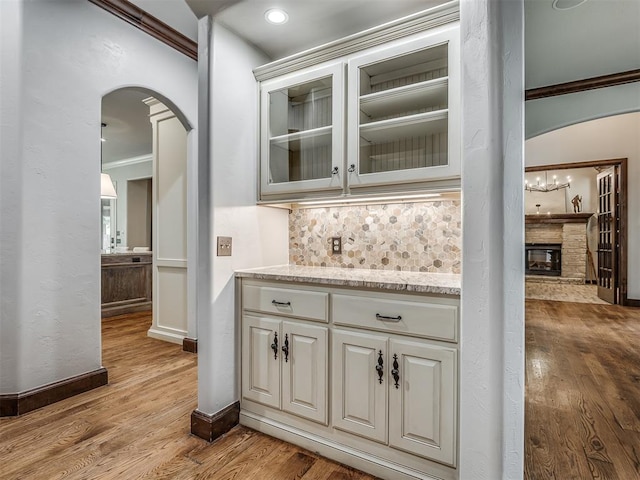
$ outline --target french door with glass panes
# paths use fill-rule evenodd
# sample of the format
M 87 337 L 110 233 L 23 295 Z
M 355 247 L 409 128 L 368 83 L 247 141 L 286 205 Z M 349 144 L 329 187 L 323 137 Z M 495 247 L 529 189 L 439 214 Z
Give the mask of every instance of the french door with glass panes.
M 620 303 L 619 292 L 620 218 L 619 178 L 618 171 L 619 167 L 611 167 L 598 174 L 597 178 L 598 192 L 598 249 L 597 253 L 598 263 L 598 297 L 610 303 L 615 304 Z
M 341 191 L 343 187 L 344 115 L 344 63 L 337 62 L 328 66 L 314 68 L 261 83 L 261 200 L 276 199 L 278 195 L 296 193 L 303 197 L 311 192 Z

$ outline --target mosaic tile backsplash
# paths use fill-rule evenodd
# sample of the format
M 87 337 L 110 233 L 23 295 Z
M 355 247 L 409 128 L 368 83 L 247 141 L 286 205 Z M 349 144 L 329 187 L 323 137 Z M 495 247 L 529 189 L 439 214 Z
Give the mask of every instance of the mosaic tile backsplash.
M 296 265 L 450 273 L 461 273 L 461 208 L 459 200 L 444 200 L 432 202 L 408 203 L 293 209 L 289 216 L 289 263 Z M 330 240 L 334 236 L 342 237 L 342 255 L 332 255 Z

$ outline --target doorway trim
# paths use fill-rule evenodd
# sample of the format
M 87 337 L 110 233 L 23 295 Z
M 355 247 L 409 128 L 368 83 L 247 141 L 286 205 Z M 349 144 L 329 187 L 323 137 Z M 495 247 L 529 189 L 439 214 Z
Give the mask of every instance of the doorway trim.
M 532 172 L 555 170 L 561 170 L 591 167 L 603 167 L 620 166 L 620 231 L 619 235 L 620 239 L 619 255 L 617 257 L 617 267 L 620 274 L 620 282 L 619 286 L 620 290 L 620 305 L 625 306 L 640 306 L 640 300 L 628 299 L 627 294 L 628 243 L 627 238 L 627 195 L 628 185 L 627 168 L 628 158 L 615 158 L 613 159 L 607 159 L 590 161 L 555 164 L 530 166 L 525 168 L 525 173 Z

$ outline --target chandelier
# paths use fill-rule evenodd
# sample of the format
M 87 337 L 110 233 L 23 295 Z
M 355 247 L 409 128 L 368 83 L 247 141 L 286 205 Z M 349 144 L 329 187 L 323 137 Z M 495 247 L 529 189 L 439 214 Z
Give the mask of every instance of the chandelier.
M 548 181 L 547 172 L 545 172 L 544 181 L 542 181 L 541 177 L 536 177 L 536 183 L 530 183 L 525 178 L 525 185 L 524 187 L 526 191 L 535 192 L 548 192 L 555 191 L 566 188 L 570 188 L 571 179 L 570 175 L 566 177 L 566 182 L 561 184 L 558 180 L 557 175 L 553 175 L 551 183 Z

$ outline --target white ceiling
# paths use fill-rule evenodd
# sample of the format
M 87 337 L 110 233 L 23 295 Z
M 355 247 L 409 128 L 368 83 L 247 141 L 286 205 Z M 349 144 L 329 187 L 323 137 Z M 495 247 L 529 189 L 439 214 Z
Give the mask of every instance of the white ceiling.
M 275 60 L 446 2 L 442 0 L 133 0 L 134 3 L 192 39 L 197 35 L 197 18 L 209 14 L 259 48 Z M 553 0 L 525 0 L 525 84 L 527 89 L 640 68 L 640 0 L 589 0 L 575 8 L 562 11 L 553 8 Z M 146 96 L 141 93 L 137 95 L 132 91 L 121 91 L 105 97 L 102 120 L 109 124 L 104 135 L 113 137 L 103 144 L 105 162 L 151 153 L 151 130 L 146 114 L 146 106 L 139 101 Z M 287 24 L 279 26 L 268 24 L 264 19 L 264 12 L 275 5 L 288 11 L 290 19 Z
M 217 20 L 257 46 L 272 59 L 278 59 L 346 36 L 447 2 L 447 0 L 264 0 L 247 0 L 237 1 L 220 11 L 220 0 L 186 0 L 198 16 L 218 11 L 216 15 Z M 285 10 L 289 16 L 289 21 L 282 25 L 273 25 L 265 21 L 264 15 L 267 10 L 276 6 Z
M 589 0 L 578 7 L 566 10 L 557 10 L 553 8 L 553 0 L 525 0 L 525 84 L 527 89 L 578 80 L 640 68 L 640 0 Z
M 106 141 L 102 142 L 102 163 L 104 164 L 115 161 L 151 154 L 152 150 L 152 128 L 149 119 L 149 107 L 141 101 L 149 97 L 149 93 L 130 88 L 124 88 L 113 92 L 104 96 L 102 102 L 102 122 L 107 124 L 102 130 L 102 136 Z

